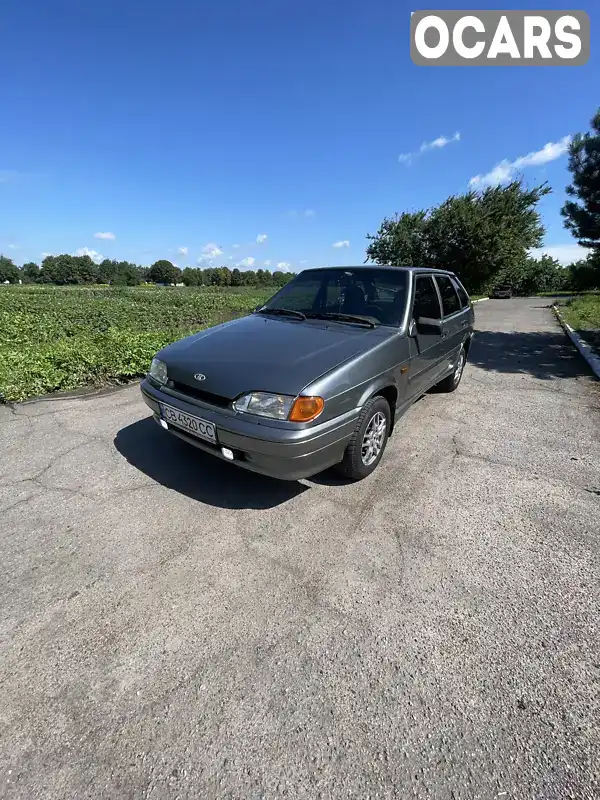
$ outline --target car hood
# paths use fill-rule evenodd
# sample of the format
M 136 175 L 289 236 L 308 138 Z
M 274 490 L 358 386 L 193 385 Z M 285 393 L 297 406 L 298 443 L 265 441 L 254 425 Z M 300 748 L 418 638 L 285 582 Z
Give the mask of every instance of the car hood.
M 279 319 L 253 314 L 206 330 L 175 342 L 160 351 L 156 356 L 166 362 L 170 379 L 231 400 L 250 390 L 260 390 L 292 395 L 298 395 L 305 386 L 345 361 L 370 349 L 390 334 L 390 330 L 312 320 Z M 199 382 L 194 376 L 200 373 L 206 377 Z

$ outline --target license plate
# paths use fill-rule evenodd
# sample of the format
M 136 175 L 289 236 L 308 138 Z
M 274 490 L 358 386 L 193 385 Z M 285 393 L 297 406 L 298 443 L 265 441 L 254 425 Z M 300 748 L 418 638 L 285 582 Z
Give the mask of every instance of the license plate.
M 186 413 L 174 407 L 163 404 L 161 404 L 161 410 L 164 420 L 168 423 L 185 430 L 198 437 L 214 444 L 217 442 L 216 433 L 216 429 L 213 423 Z

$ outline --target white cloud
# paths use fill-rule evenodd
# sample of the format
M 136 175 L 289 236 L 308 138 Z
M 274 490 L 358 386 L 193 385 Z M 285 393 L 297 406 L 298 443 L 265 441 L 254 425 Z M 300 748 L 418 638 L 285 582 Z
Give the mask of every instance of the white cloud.
M 231 256 L 230 254 L 227 258 L 229 259 L 227 260 L 232 260 L 233 258 L 232 254 Z
M 422 153 L 432 149 L 440 149 L 446 146 L 452 142 L 460 141 L 460 132 L 457 131 L 453 136 L 449 138 L 444 136 L 439 137 L 430 142 L 423 142 L 419 150 Z
M 270 261 L 272 260 L 266 260 L 263 262 L 264 266 L 270 266 L 272 262 Z
M 280 270 L 286 271 L 287 270 L 291 267 L 291 263 L 287 262 L 278 262 L 276 266 Z
M 218 245 L 212 242 L 208 242 L 202 249 L 202 258 L 209 259 L 217 257 L 223 253 L 222 249 L 220 249 Z
M 306 208 L 303 213 L 305 217 L 314 217 L 316 213 L 314 209 L 310 208 Z
M 263 243 L 268 239 L 268 235 L 266 234 L 259 234 L 256 239 L 256 242 L 259 244 Z
M 94 234 L 94 238 L 100 239 L 103 240 L 110 240 L 114 241 L 116 239 L 116 235 L 112 232 L 98 232 Z
M 52 254 L 47 252 L 42 252 L 41 255 L 42 258 L 51 257 L 52 257 Z
M 178 255 L 181 255 L 186 256 L 188 253 L 189 248 L 186 246 L 180 246 L 177 251 Z
M 245 267 L 250 267 L 254 265 L 255 263 L 255 258 L 253 257 L 247 257 L 243 259 L 238 263 L 238 266 Z
M 87 247 L 84 247 L 77 250 L 74 255 L 77 256 L 88 256 L 97 264 L 104 260 L 104 256 L 99 252 L 94 250 Z
M 533 257 L 538 258 L 545 254 L 557 260 L 564 266 L 579 260 L 585 259 L 589 253 L 589 249 L 582 247 L 575 243 L 552 245 L 545 247 L 530 249 L 530 253 Z
M 561 157 L 567 153 L 572 138 L 568 135 L 556 142 L 547 142 L 540 150 L 531 152 L 512 161 L 505 159 L 494 166 L 488 173 L 476 175 L 470 179 L 469 185 L 472 189 L 486 186 L 496 186 L 511 181 L 519 171 L 528 167 L 544 165 Z
M 400 163 L 404 163 L 410 165 L 415 158 L 428 151 L 437 149 L 441 149 L 453 142 L 457 142 L 461 140 L 460 132 L 457 131 L 452 137 L 440 136 L 429 142 L 424 141 L 421 145 L 418 151 L 406 152 L 399 155 L 398 159 Z
M 20 247 L 20 245 L 11 243 L 12 244 L 8 244 L 8 248 L 14 250 L 21 248 Z
M 241 246 L 238 244 L 234 244 L 232 245 L 233 249 L 237 249 Z
M 337 248 L 347 248 L 351 245 L 350 244 L 349 240 L 341 240 L 339 241 L 333 242 L 332 247 Z
M 298 263 L 303 264 L 309 263 L 308 262 L 308 260 L 306 259 L 304 260 L 302 260 Z

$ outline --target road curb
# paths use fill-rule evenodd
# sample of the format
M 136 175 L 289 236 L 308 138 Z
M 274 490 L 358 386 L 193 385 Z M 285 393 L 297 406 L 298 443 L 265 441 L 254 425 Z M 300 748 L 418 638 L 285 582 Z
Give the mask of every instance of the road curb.
M 484 297 L 486 298 L 481 298 L 473 301 L 472 300 L 473 304 L 482 302 L 490 299 L 488 298 L 490 297 Z
M 552 308 L 561 326 L 590 367 L 597 378 L 600 379 L 600 357 L 595 354 L 592 346 L 581 337 L 564 319 L 560 313 L 557 306 L 553 304 Z

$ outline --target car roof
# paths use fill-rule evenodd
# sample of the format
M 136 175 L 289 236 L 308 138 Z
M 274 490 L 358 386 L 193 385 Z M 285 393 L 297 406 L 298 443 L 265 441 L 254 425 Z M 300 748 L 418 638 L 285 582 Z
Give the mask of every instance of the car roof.
M 374 269 L 388 271 L 401 271 L 417 273 L 422 272 L 456 276 L 454 272 L 435 268 L 408 266 L 393 265 L 361 264 L 363 265 L 331 266 L 314 267 L 303 270 L 301 272 L 329 270 L 343 271 L 351 269 Z

